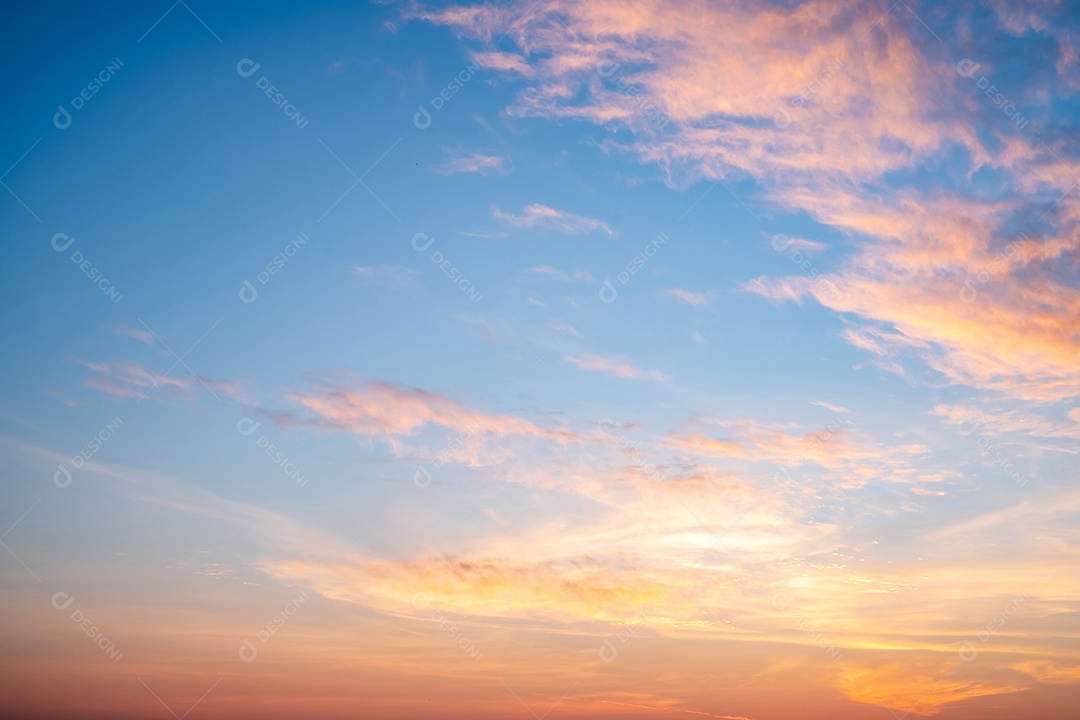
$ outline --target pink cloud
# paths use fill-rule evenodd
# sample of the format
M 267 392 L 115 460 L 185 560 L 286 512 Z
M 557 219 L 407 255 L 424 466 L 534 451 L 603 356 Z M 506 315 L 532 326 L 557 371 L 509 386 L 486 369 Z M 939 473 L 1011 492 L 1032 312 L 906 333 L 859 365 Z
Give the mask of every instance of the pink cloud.
M 639 378 L 646 378 L 661 381 L 670 379 L 668 375 L 657 371 L 646 371 L 635 365 L 627 358 L 620 356 L 598 356 L 586 354 L 578 357 L 566 356 L 565 360 L 585 370 L 606 373 L 617 377 L 630 379 Z
M 304 409 L 312 423 L 361 435 L 388 439 L 414 435 L 427 425 L 433 425 L 461 432 L 467 431 L 474 436 L 537 438 L 564 444 L 579 441 L 578 435 L 570 431 L 542 429 L 528 420 L 509 415 L 481 413 L 445 396 L 421 390 L 378 381 L 365 381 L 354 387 L 324 388 L 314 392 L 291 392 L 287 398 Z
M 155 388 L 159 387 L 173 394 L 186 395 L 190 393 L 196 380 L 190 377 L 176 377 L 157 374 L 144 368 L 136 362 L 117 362 L 97 363 L 79 362 L 94 373 L 94 377 L 84 382 L 83 386 L 104 392 L 117 397 L 142 397 Z
M 585 234 L 595 231 L 600 231 L 610 235 L 614 234 L 608 224 L 602 221 L 565 212 L 540 204 L 532 204 L 525 207 L 521 214 L 504 213 L 496 207 L 492 207 L 492 216 L 518 228 L 533 228 L 538 227 L 557 231 L 568 234 Z
M 1080 395 L 1080 325 L 1080 289 L 1058 269 L 1080 250 L 1080 202 L 1073 191 L 1080 168 L 1068 143 L 1018 134 L 1005 116 L 976 130 L 978 94 L 973 82 L 958 72 L 955 59 L 926 52 L 902 14 L 827 0 L 812 0 L 792 6 L 666 3 L 649 0 L 551 0 L 539 8 L 523 0 L 504 5 L 419 11 L 418 16 L 450 26 L 463 37 L 486 41 L 505 36 L 519 47 L 517 58 L 502 68 L 519 75 L 525 86 L 507 111 L 513 115 L 620 125 L 632 131 L 632 140 L 607 140 L 602 147 L 656 165 L 672 187 L 744 174 L 758 180 L 767 199 L 858 240 L 854 253 L 829 271 L 812 264 L 778 278 L 759 278 L 742 286 L 775 302 L 809 299 L 912 341 L 913 355 L 953 382 L 1046 403 Z M 970 198 L 897 179 L 898 174 L 923 167 L 959 150 L 968 159 L 960 172 L 969 177 L 987 167 L 1012 183 L 1005 200 Z M 1050 32 L 1060 39 L 1060 65 L 1075 66 L 1075 49 L 1040 11 L 996 4 L 997 19 L 1010 33 Z M 1044 199 L 1049 207 L 1039 221 L 1050 226 L 1039 238 L 1015 237 L 1015 227 L 1033 203 Z M 528 228 L 552 217 L 540 207 L 505 220 Z M 809 253 L 820 244 L 795 237 L 783 251 Z M 848 333 L 845 337 L 862 343 L 869 335 Z

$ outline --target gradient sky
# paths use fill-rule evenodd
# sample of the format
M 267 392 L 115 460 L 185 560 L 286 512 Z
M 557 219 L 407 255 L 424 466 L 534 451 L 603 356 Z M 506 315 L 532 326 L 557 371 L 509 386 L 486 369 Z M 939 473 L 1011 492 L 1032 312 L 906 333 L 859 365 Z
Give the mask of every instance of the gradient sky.
M 0 50 L 9 73 L 3 127 L 0 401 L 0 704 L 9 718 L 347 718 L 434 719 L 723 718 L 731 720 L 1076 718 L 1080 700 L 1080 145 L 1080 10 L 1066 2 L 678 2 L 674 0 L 524 0 L 497 4 L 163 3 L 4 3 Z

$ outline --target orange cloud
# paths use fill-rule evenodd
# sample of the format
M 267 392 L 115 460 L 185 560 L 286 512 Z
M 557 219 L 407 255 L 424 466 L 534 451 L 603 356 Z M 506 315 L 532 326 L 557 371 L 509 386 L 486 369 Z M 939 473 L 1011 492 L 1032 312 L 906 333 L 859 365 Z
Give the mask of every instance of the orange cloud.
M 908 476 L 912 468 L 907 458 L 929 451 L 925 446 L 909 443 L 892 448 L 884 447 L 866 438 L 856 437 L 847 422 L 834 422 L 822 429 L 801 434 L 790 434 L 775 426 L 755 421 L 742 420 L 722 423 L 733 438 L 716 438 L 697 431 L 675 433 L 664 439 L 664 446 L 698 456 L 768 461 L 787 467 L 797 467 L 809 462 L 831 470 L 857 470 L 864 475 L 872 466 L 874 473 L 897 479 Z
M 327 388 L 308 393 L 290 392 L 287 397 L 310 414 L 309 421 L 321 426 L 339 429 L 361 435 L 387 439 L 415 434 L 426 425 L 435 425 L 479 437 L 520 437 L 550 440 L 562 444 L 579 441 L 578 435 L 570 431 L 542 429 L 528 420 L 508 415 L 489 415 L 470 409 L 446 396 L 384 382 L 368 381 L 355 388 Z
M 1029 688 L 1015 683 L 969 680 L 949 677 L 956 669 L 935 659 L 911 659 L 901 662 L 846 670 L 840 674 L 837 685 L 850 700 L 876 706 L 881 706 L 906 714 L 925 716 L 938 715 L 947 704 L 981 696 L 1019 692 Z
M 1080 250 L 1080 202 L 1073 191 L 1080 169 L 1068 142 L 1019 134 L 1006 117 L 976 126 L 980 101 L 953 59 L 925 52 L 922 40 L 947 31 L 931 16 L 910 24 L 910 12 L 818 0 L 788 6 L 669 3 L 656 0 L 553 0 L 538 8 L 528 3 L 417 11 L 415 16 L 446 25 L 481 44 L 508 37 L 521 50 L 503 68 L 518 73 L 526 86 L 508 110 L 511 114 L 622 125 L 633 133 L 632 141 L 607 140 L 602 149 L 635 155 L 643 163 L 656 163 L 671 186 L 741 174 L 757 178 L 769 199 L 858 240 L 856 252 L 828 272 L 811 262 L 801 275 L 753 281 L 745 287 L 775 301 L 811 299 L 913 344 L 914 355 L 954 382 L 1047 403 L 1080 395 L 1080 291 L 1057 269 Z M 899 180 L 896 175 L 960 153 L 966 157 L 957 174 L 969 177 L 985 169 L 1004 176 L 1008 190 L 997 197 L 970 197 Z M 1074 47 L 1046 16 L 1054 7 L 1016 11 L 999 2 L 995 10 L 1003 26 L 1020 35 L 1041 27 L 1059 39 L 1061 66 L 1075 66 Z M 798 239 L 778 251 L 807 253 L 818 246 Z M 1038 237 L 1017 234 L 1035 216 L 1042 227 Z

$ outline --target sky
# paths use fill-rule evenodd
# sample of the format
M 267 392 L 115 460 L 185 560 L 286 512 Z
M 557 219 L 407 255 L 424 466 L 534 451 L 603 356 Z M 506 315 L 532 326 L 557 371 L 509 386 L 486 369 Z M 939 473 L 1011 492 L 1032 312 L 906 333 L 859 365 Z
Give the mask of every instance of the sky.
M 568 720 L 595 718 L 770 720 L 1075 718 L 1080 702 L 1080 483 L 1080 12 L 1068 2 L 513 0 L 503 3 L 62 2 L 4 3 L 0 53 L 8 72 L 0 163 L 0 338 L 0 700 L 5 718 Z

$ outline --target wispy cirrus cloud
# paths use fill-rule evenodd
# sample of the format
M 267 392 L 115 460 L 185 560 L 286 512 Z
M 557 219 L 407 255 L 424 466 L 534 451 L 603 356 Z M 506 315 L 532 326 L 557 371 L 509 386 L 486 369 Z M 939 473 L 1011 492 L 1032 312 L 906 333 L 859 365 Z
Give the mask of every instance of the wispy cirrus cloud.
M 564 281 L 579 281 L 592 282 L 592 277 L 588 272 L 582 271 L 577 271 L 569 272 L 547 265 L 538 265 L 528 268 L 525 272 L 532 275 L 548 277 Z
M 792 237 L 782 234 L 778 234 L 771 237 L 770 243 L 773 248 L 778 251 L 792 253 L 796 251 L 801 251 L 805 253 L 813 253 L 822 251 L 827 247 L 824 243 L 799 237 Z
M 859 487 L 874 479 L 886 482 L 937 483 L 944 475 L 925 468 L 920 469 L 914 459 L 928 454 L 930 449 L 921 443 L 908 442 L 889 447 L 855 431 L 850 422 L 832 422 L 818 429 L 800 431 L 785 425 L 745 419 L 721 422 L 692 421 L 663 439 L 664 446 L 693 456 L 772 463 L 785 468 L 816 466 L 827 471 L 821 476 L 850 488 Z M 724 429 L 720 436 L 709 425 L 718 425 Z
M 132 361 L 97 363 L 78 361 L 94 373 L 94 377 L 83 382 L 84 386 L 118 397 L 127 398 L 132 397 L 141 398 L 152 390 L 159 387 L 169 394 L 184 396 L 190 395 L 196 381 L 190 377 L 177 377 L 155 373 Z
M 421 275 L 417 269 L 403 266 L 383 264 L 376 266 L 352 266 L 349 271 L 366 284 L 382 287 L 393 288 L 402 288 L 415 285 Z
M 116 328 L 115 333 L 130 337 L 142 343 L 150 345 L 154 345 L 156 341 L 155 334 L 145 329 L 140 329 L 124 325 Z
M 715 292 L 692 291 L 678 288 L 671 288 L 663 291 L 663 295 L 677 299 L 690 305 L 697 308 L 702 308 L 709 307 L 714 301 L 716 297 Z
M 190 397 L 201 387 L 216 395 L 221 395 L 246 403 L 249 393 L 247 383 L 242 380 L 219 380 L 192 374 L 177 361 L 171 370 L 179 370 L 184 374 L 158 374 L 133 361 L 94 363 L 80 360 L 79 363 L 93 372 L 95 376 L 83 382 L 83 386 L 122 398 L 144 398 L 159 389 L 170 395 L 181 397 Z
M 326 386 L 313 391 L 288 393 L 287 398 L 301 410 L 289 416 L 290 420 L 387 440 L 414 435 L 426 426 L 432 425 L 460 432 L 467 431 L 474 436 L 536 438 L 562 443 L 577 442 L 581 438 L 575 433 L 567 430 L 542 428 L 525 419 L 505 414 L 489 414 L 474 410 L 444 395 L 380 381 L 360 381 L 347 385 Z
M 587 371 L 600 372 L 627 379 L 645 378 L 660 381 L 670 380 L 670 376 L 662 372 L 645 370 L 637 366 L 629 359 L 619 355 L 601 356 L 587 354 L 578 356 L 566 356 L 565 360 Z
M 512 165 L 506 157 L 477 153 L 472 153 L 467 155 L 451 158 L 433 168 L 434 172 L 447 175 L 461 173 L 471 173 L 503 175 L 508 174 L 512 169 Z
M 479 52 L 472 55 L 473 60 L 484 68 L 510 72 L 527 77 L 533 77 L 533 70 L 524 56 L 515 53 L 503 52 Z
M 610 236 L 615 234 L 606 222 L 558 210 L 542 204 L 532 204 L 524 207 L 520 215 L 501 211 L 498 207 L 492 206 L 492 216 L 509 224 L 514 227 L 525 229 L 537 228 L 548 229 L 567 234 L 586 234 L 592 232 L 602 232 Z
M 810 404 L 825 408 L 833 412 L 838 413 L 850 414 L 851 410 L 845 407 L 820 400 L 810 401 Z

